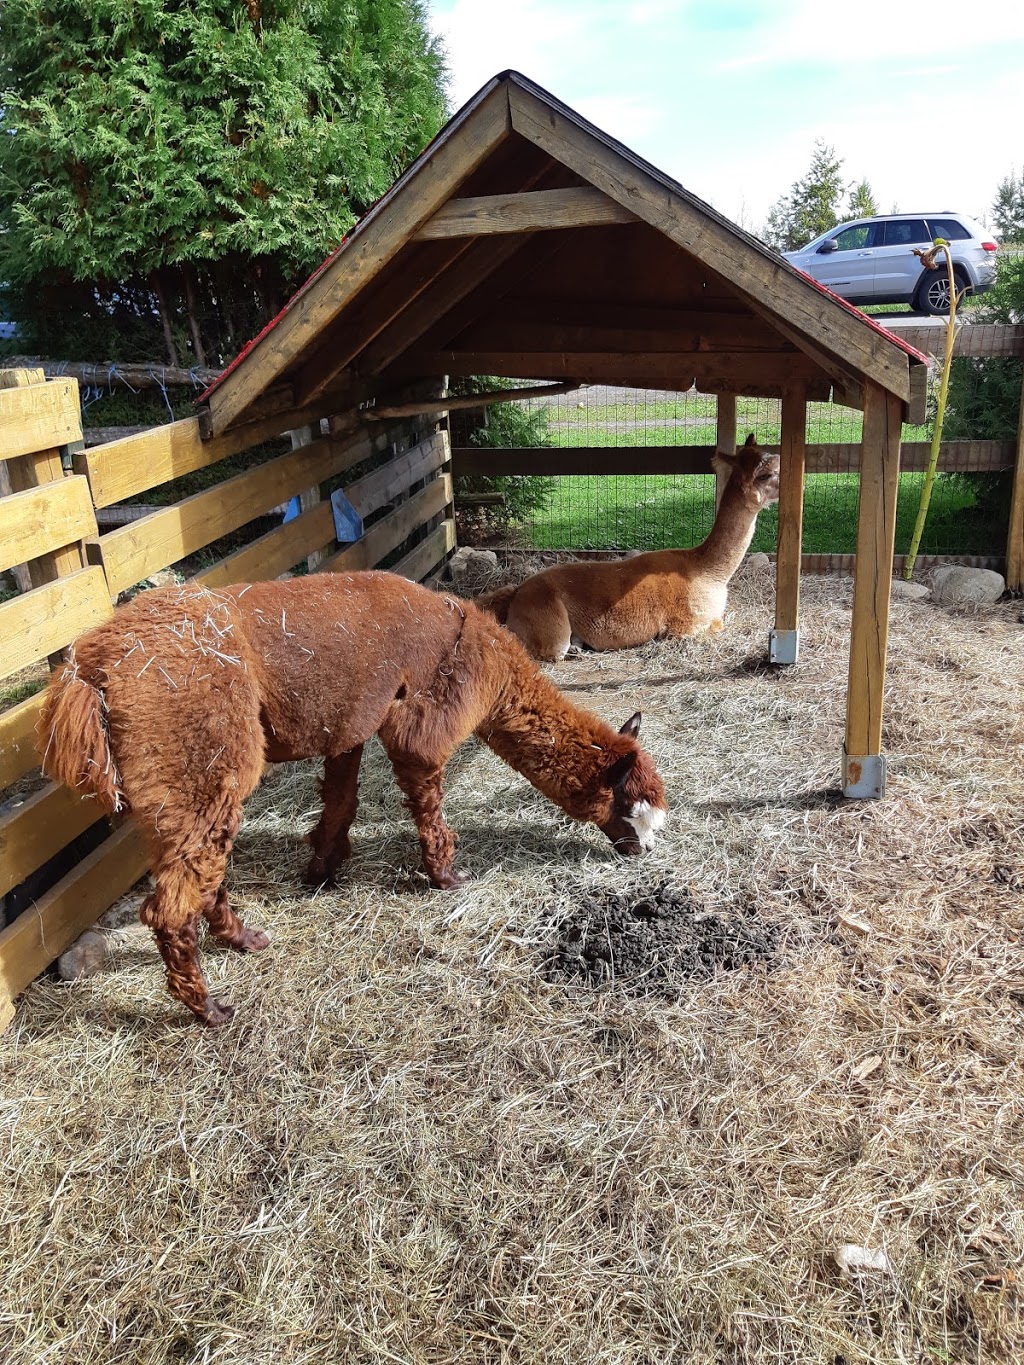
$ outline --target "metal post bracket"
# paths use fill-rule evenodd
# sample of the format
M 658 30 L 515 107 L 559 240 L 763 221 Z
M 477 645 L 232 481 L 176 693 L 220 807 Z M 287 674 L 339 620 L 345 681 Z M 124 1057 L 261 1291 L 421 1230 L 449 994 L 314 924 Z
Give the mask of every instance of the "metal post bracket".
M 885 796 L 886 789 L 887 767 L 885 755 L 879 754 L 860 756 L 850 756 L 844 748 L 842 766 L 842 783 L 844 797 L 851 799 L 879 799 Z
M 769 633 L 769 664 L 788 665 L 794 664 L 798 661 L 799 647 L 799 629 L 772 629 Z

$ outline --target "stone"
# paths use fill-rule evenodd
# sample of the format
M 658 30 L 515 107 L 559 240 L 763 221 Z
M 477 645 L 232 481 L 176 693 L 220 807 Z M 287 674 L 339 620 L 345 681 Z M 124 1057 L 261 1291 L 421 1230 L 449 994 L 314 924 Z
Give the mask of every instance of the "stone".
M 165 568 L 148 575 L 146 581 L 151 587 L 156 588 L 180 585 L 184 581 L 182 575 L 169 568 Z
M 746 556 L 739 567 L 739 573 L 759 573 L 768 571 L 772 568 L 771 561 L 767 553 L 761 552 L 754 552 Z
M 479 576 L 496 573 L 498 568 L 497 554 L 493 551 L 474 549 L 470 547 L 459 547 L 449 561 L 449 569 L 452 580 L 457 581 L 468 576 Z
M 932 580 L 932 597 L 938 603 L 949 605 L 990 604 L 999 600 L 1005 590 L 1005 579 L 995 571 L 961 566 L 942 566 L 934 572 Z
M 60 979 L 66 981 L 80 980 L 97 974 L 107 968 L 111 959 L 111 946 L 110 937 L 107 933 L 97 930 L 90 930 L 80 936 L 78 940 L 57 959 L 57 973 Z
M 900 578 L 894 578 L 892 584 L 892 597 L 913 600 L 920 600 L 929 596 L 930 590 L 925 584 L 904 580 Z

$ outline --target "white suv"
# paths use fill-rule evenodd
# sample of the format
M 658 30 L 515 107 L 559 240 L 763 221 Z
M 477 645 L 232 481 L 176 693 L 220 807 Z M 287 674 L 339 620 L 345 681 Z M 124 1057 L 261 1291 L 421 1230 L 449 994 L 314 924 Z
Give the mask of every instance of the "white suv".
M 783 253 L 785 259 L 836 293 L 855 304 L 902 302 L 933 316 L 949 312 L 949 288 L 944 253 L 939 253 L 940 270 L 925 271 L 913 248 L 927 249 L 938 236 L 949 242 L 957 286 L 978 293 L 990 289 L 995 280 L 998 243 L 978 223 L 960 214 L 945 211 L 938 213 L 885 215 L 840 223 L 799 250 Z

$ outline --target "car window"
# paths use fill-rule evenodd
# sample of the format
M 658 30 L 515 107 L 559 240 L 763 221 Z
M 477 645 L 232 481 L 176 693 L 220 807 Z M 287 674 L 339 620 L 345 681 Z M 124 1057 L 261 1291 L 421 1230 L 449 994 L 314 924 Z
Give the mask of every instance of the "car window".
M 838 250 L 843 251 L 869 248 L 875 244 L 876 230 L 876 224 L 860 224 L 845 229 L 835 236 Z
M 884 246 L 899 246 L 922 245 L 928 243 L 932 240 L 927 227 L 923 219 L 889 220 L 884 225 Z
M 930 235 L 933 239 L 939 237 L 952 241 L 970 239 L 971 233 L 957 220 L 952 218 L 945 217 L 941 218 L 929 218 L 928 223 L 931 230 Z

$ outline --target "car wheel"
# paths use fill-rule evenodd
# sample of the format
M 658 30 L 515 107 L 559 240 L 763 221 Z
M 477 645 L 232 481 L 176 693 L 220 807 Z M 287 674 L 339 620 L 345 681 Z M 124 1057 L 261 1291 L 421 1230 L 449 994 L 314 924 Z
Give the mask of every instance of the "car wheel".
M 915 304 L 921 311 L 930 316 L 945 316 L 949 314 L 950 302 L 949 278 L 946 269 L 927 271 L 917 291 Z M 956 271 L 954 277 L 954 284 L 958 293 L 966 287 L 967 281 Z

